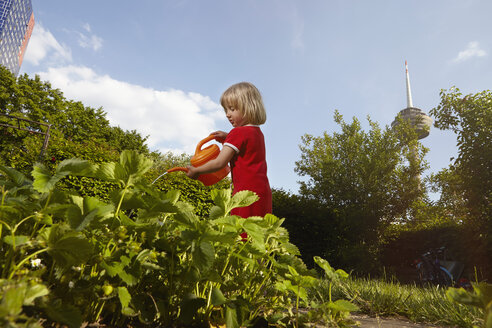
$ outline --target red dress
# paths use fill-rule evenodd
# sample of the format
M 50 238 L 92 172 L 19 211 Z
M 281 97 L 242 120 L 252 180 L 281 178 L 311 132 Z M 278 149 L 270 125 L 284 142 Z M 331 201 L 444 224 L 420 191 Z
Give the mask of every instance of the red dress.
M 231 211 L 231 215 L 237 215 L 244 218 L 252 216 L 264 216 L 268 213 L 272 213 L 272 195 L 267 175 L 267 169 L 264 136 L 258 126 L 248 126 L 234 127 L 229 133 L 228 133 L 223 146 L 228 146 L 234 149 L 236 154 L 230 162 L 233 186 L 233 194 L 239 191 L 248 190 L 255 192 L 259 196 L 259 200 L 247 207 L 236 208 Z

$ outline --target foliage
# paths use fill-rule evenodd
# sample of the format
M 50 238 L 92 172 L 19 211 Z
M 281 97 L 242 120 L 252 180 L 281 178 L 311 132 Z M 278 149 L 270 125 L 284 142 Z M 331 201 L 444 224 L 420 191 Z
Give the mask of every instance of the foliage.
M 317 309 L 316 316 L 331 320 L 335 325 L 344 325 L 354 307 L 349 303 L 331 300 L 335 305 L 307 297 L 302 290 L 316 289 L 319 282 L 314 272 L 307 269 L 298 256 L 298 248 L 289 242 L 287 230 L 281 226 L 284 220 L 272 215 L 244 219 L 229 214 L 234 207 L 247 206 L 258 199 L 252 192 L 240 192 L 232 196 L 230 190 L 211 190 L 213 205 L 206 217 L 197 216 L 189 203 L 181 201 L 178 191 L 161 192 L 149 183 L 146 175 L 154 164 L 150 159 L 133 151 L 123 151 L 118 162 L 95 163 L 81 159 L 65 159 L 52 170 L 41 164 L 35 165 L 32 172 L 33 180 L 16 170 L 1 165 L 0 247 L 4 256 L 0 261 L 0 309 L 2 324 L 8 323 L 13 327 L 39 327 L 42 322 L 78 327 L 85 323 L 97 322 L 111 326 L 139 326 L 148 325 L 173 326 L 226 325 L 230 327 L 250 326 L 261 321 L 283 327 L 307 323 L 312 315 L 300 313 L 299 308 L 309 306 Z M 63 181 L 72 176 L 99 179 L 117 186 L 107 201 L 58 188 Z M 249 239 L 243 242 L 239 234 L 246 231 Z M 326 261 L 322 268 L 333 273 Z
M 96 163 L 101 154 L 104 160 L 115 160 L 123 149 L 132 149 L 148 155 L 149 151 L 145 143 L 146 139 L 134 131 L 124 131 L 118 127 L 111 127 L 102 108 L 96 109 L 84 106 L 81 102 L 67 100 L 59 89 L 52 88 L 49 82 L 41 81 L 39 76 L 31 78 L 26 74 L 20 76 L 16 79 L 6 68 L 0 66 L 0 113 L 32 121 L 51 125 L 48 152 L 43 160 L 47 165 L 51 160 L 59 162 L 66 158 L 77 157 L 86 158 L 92 151 L 97 150 L 92 158 Z M 29 169 L 38 159 L 44 140 L 44 135 L 29 131 L 46 132 L 48 128 L 39 124 L 0 116 L 1 123 L 17 126 L 31 131 L 4 127 L 0 127 L 0 164 L 14 167 L 27 174 Z M 77 154 L 64 154 L 69 149 Z
M 205 186 L 200 181 L 187 178 L 184 173 L 180 172 L 161 175 L 171 168 L 178 166 L 185 167 L 190 164 L 190 156 L 184 154 L 178 155 L 169 152 L 165 154 L 154 154 L 156 159 L 154 165 L 146 175 L 151 182 L 152 180 L 155 187 L 163 191 L 178 190 L 182 200 L 190 203 L 194 208 L 195 215 L 206 216 L 214 204 L 211 195 L 211 190 L 215 188 L 218 189 L 225 189 L 230 187 L 230 179 L 226 178 L 212 186 Z
M 296 162 L 296 173 L 309 178 L 307 182 L 301 182 L 300 195 L 315 200 L 335 213 L 336 223 L 328 222 L 325 224 L 338 226 L 340 235 L 339 254 L 344 267 L 362 269 L 375 260 L 378 243 L 386 227 L 397 219 L 406 219 L 409 208 L 424 192 L 417 178 L 426 167 L 422 159 L 427 150 L 418 143 L 416 134 L 407 122 L 401 122 L 394 131 L 387 127 L 383 130 L 374 122 L 368 119 L 371 130 L 367 132 L 363 131 L 359 122 L 355 117 L 351 124 L 345 123 L 341 114 L 336 112 L 334 118 L 341 128 L 341 132 L 330 135 L 325 132 L 320 138 L 305 134 L 302 139 L 303 143 L 300 147 L 302 153 L 300 161 Z M 415 156 L 416 150 L 420 156 Z
M 440 90 L 441 103 L 429 112 L 435 117 L 435 126 L 440 129 L 453 131 L 457 136 L 458 156 L 448 169 L 441 171 L 437 177 L 438 185 L 441 189 L 441 202 L 450 204 L 454 214 L 460 216 L 466 216 L 466 220 L 477 228 L 477 238 L 489 243 L 488 252 L 492 251 L 492 208 L 491 204 L 492 190 L 492 150 L 490 146 L 492 142 L 492 94 L 489 90 L 474 94 L 463 96 L 459 89 L 454 87 L 449 90 Z M 456 206 L 463 206 L 466 211 L 456 210 Z
M 145 143 L 146 139 L 141 136 L 135 131 L 124 131 L 118 127 L 111 127 L 102 108 L 95 109 L 65 98 L 60 90 L 52 88 L 48 82 L 42 82 L 38 76 L 32 79 L 25 74 L 16 79 L 6 68 L 0 67 L 0 111 L 6 114 L 42 123 L 51 124 L 49 144 L 47 152 L 41 161 L 49 170 L 54 171 L 56 165 L 67 159 L 76 157 L 98 163 L 118 160 L 120 152 L 126 149 L 134 150 L 153 157 L 156 164 L 146 175 L 152 181 L 172 166 L 186 166 L 189 162 L 189 156 L 168 154 L 150 153 Z M 27 175 L 33 164 L 39 161 L 39 156 L 45 136 L 12 128 L 0 127 L 0 164 L 13 167 Z M 164 191 L 179 190 L 183 200 L 189 201 L 194 207 L 197 215 L 203 216 L 211 209 L 213 202 L 210 193 L 212 188 L 203 186 L 200 182 L 188 179 L 182 174 L 173 174 L 157 181 L 155 186 Z M 82 196 L 93 196 L 108 202 L 112 192 L 116 189 L 116 184 L 92 177 L 69 176 L 61 181 L 58 186 L 62 190 L 76 191 Z M 0 122 L 21 127 L 31 130 L 45 132 L 46 128 L 41 125 L 23 121 L 18 122 L 0 115 Z M 215 187 L 222 188 L 227 186 L 229 180 L 225 180 Z
M 451 300 L 458 303 L 476 307 L 482 310 L 484 314 L 483 325 L 484 328 L 492 328 L 492 284 L 484 283 L 476 283 L 472 284 L 474 292 L 469 292 L 462 288 L 449 288 L 446 293 L 446 296 Z
M 289 232 L 290 239 L 300 250 L 303 261 L 309 267 L 315 266 L 313 258 L 319 256 L 330 260 L 331 264 L 338 265 L 336 250 L 339 243 L 340 231 L 334 216 L 330 209 L 322 205 L 316 200 L 289 193 L 281 189 L 272 189 L 272 195 L 273 211 L 277 216 L 285 218 L 284 226 Z

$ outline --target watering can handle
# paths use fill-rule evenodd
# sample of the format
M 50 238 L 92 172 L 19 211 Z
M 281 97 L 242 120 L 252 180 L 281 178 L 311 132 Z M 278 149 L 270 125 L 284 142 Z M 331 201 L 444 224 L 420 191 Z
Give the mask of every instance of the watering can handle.
M 176 167 L 172 168 L 168 170 L 167 169 L 167 173 L 169 173 L 179 171 L 188 172 L 188 169 L 185 167 Z
M 196 148 L 196 150 L 195 154 L 199 153 L 200 152 L 203 145 L 207 142 L 215 139 L 215 136 L 212 134 L 209 135 L 209 136 L 199 142 Z

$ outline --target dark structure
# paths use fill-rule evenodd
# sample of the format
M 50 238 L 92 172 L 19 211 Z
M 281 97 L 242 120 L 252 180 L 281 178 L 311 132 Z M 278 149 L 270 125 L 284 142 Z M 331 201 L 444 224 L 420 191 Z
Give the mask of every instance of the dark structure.
M 24 54 L 34 26 L 34 17 L 31 0 L 0 0 L 0 64 L 4 66 L 17 76 L 22 63 Z

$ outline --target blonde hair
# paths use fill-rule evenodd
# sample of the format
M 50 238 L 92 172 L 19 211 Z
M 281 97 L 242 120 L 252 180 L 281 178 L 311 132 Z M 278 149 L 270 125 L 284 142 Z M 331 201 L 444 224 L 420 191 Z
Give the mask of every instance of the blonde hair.
M 220 99 L 220 103 L 225 110 L 232 107 L 240 111 L 243 115 L 247 123 L 257 125 L 264 124 L 266 120 L 266 111 L 263 103 L 261 94 L 257 88 L 252 84 L 248 82 L 240 82 L 229 87 L 222 95 Z

